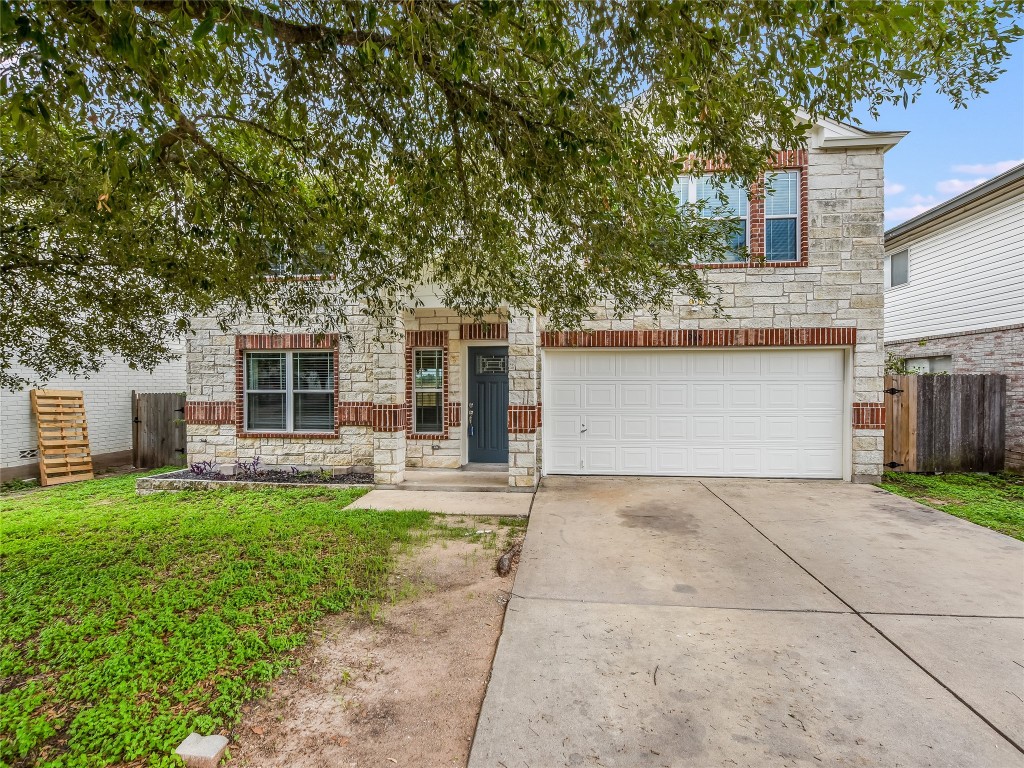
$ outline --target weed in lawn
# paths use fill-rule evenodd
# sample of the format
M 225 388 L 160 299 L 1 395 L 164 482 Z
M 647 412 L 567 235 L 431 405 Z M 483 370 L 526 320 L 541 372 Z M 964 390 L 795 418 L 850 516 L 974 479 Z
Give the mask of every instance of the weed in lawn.
M 1024 541 L 1024 476 L 1007 473 L 997 474 L 963 474 L 923 475 L 904 473 L 885 473 L 881 488 Z
M 391 599 L 388 583 L 396 546 L 407 546 L 434 525 L 426 512 L 341 511 L 366 491 L 289 488 L 269 491 L 209 491 L 135 496 L 135 474 L 56 487 L 5 499 L 0 586 L 5 597 L 0 609 L 0 764 L 53 768 L 131 762 L 159 766 L 178 765 L 170 752 L 191 730 L 209 734 L 237 720 L 242 703 L 256 695 L 290 663 L 290 651 L 303 643 L 314 623 L 326 613 L 358 609 L 377 616 L 381 601 Z

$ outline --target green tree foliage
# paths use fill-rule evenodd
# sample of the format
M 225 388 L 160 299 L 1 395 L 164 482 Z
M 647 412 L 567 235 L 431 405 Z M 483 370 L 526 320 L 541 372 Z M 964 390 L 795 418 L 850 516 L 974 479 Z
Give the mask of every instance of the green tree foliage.
M 503 305 L 542 310 L 556 326 L 572 327 L 596 301 L 609 301 L 620 313 L 663 305 L 674 292 L 709 300 L 694 260 L 722 256 L 722 227 L 678 207 L 671 188 L 685 158 L 724 159 L 741 179 L 753 179 L 774 149 L 800 146 L 807 118 L 849 119 L 854 104 L 912 101 L 927 85 L 962 105 L 1000 74 L 1008 43 L 1020 37 L 1021 0 L 909 4 L 812 0 L 460 0 L 236 0 L 140 0 L 80 2 L 1 0 L 0 63 L 3 220 L 0 229 L 0 384 L 22 385 L 11 364 L 26 364 L 37 376 L 94 369 L 107 349 L 145 367 L 167 356 L 167 342 L 198 314 L 272 313 L 282 321 L 341 331 L 354 310 L 388 316 L 421 281 L 434 282 L 449 305 L 472 315 Z M 331 274 L 331 280 L 266 280 L 282 259 L 302 274 Z

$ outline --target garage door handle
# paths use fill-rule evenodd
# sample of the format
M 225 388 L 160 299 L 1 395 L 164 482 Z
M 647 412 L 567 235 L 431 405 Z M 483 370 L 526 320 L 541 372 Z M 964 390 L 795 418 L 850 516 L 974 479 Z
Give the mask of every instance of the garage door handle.
M 586 432 L 588 428 L 585 426 L 583 426 L 580 431 L 581 435 L 582 434 Z

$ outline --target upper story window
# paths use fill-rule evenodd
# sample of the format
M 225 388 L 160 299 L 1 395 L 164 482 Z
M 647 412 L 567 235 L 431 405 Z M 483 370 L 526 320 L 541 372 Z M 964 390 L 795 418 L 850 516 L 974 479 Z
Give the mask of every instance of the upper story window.
M 726 182 L 717 188 L 709 175 L 699 177 L 682 177 L 677 180 L 676 193 L 681 203 L 695 204 L 699 202 L 705 202 L 704 212 L 707 216 L 731 221 L 736 225 L 727 245 L 729 250 L 725 262 L 744 262 L 747 258 L 745 251 L 748 244 L 750 224 L 748 195 L 744 188 L 732 182 Z
M 413 386 L 413 431 L 419 433 L 442 433 L 444 429 L 443 417 L 444 353 L 443 349 L 417 349 L 412 352 L 414 357 Z
M 909 282 L 909 251 L 906 249 L 886 256 L 884 262 L 884 280 L 885 288 L 892 288 Z
M 333 432 L 335 407 L 334 352 L 276 352 L 249 352 L 245 354 L 245 423 L 247 431 L 262 432 Z
M 766 174 L 764 207 L 765 219 L 765 260 L 769 262 L 797 261 L 799 257 L 800 225 L 799 219 L 800 203 L 800 175 L 798 171 L 787 171 Z

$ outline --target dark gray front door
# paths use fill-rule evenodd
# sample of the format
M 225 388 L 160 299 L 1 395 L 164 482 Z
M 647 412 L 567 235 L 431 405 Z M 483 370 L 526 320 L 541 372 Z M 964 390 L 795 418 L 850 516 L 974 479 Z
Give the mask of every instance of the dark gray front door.
M 469 389 L 468 418 L 469 442 L 468 458 L 470 462 L 491 463 L 504 463 L 508 461 L 508 374 L 507 370 L 508 356 L 506 347 L 469 347 Z

